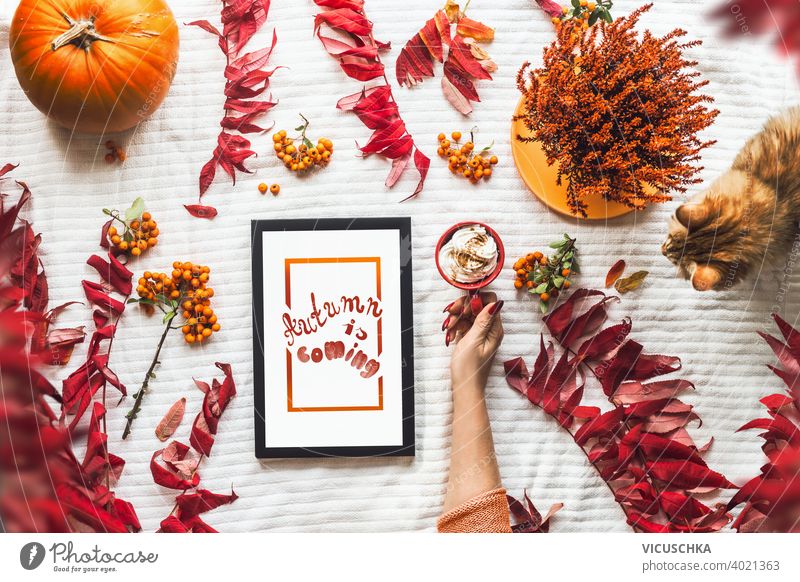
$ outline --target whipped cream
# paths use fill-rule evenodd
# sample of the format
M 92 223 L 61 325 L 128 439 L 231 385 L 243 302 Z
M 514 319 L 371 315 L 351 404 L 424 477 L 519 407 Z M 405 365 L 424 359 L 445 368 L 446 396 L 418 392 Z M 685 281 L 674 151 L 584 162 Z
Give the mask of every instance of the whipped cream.
M 470 284 L 478 282 L 489 276 L 497 266 L 498 260 L 498 249 L 494 239 L 481 225 L 469 225 L 461 228 L 454 232 L 450 240 L 441 247 L 438 258 L 441 269 L 451 280 L 464 284 Z

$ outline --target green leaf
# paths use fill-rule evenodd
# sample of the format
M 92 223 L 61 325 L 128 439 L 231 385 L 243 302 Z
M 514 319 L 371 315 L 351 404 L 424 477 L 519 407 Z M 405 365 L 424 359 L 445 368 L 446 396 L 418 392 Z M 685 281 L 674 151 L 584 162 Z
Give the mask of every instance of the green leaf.
M 154 301 L 147 298 L 140 298 L 139 300 L 138 298 L 138 302 L 142 304 L 153 305 L 157 304 Z
M 141 300 L 137 298 L 129 298 L 126 302 L 128 304 L 137 303 Z
M 560 276 L 558 277 L 554 277 L 553 280 L 553 285 L 557 288 L 561 288 L 565 280 L 565 278 Z
M 540 309 L 543 314 L 546 314 L 548 310 L 548 306 L 547 303 L 540 300 L 539 305 Z
M 131 232 L 126 230 L 123 234 L 123 240 L 130 242 L 133 240 L 133 236 Z
M 534 293 L 539 294 L 541 294 L 547 291 L 548 286 L 548 282 L 544 282 L 534 289 Z
M 144 201 L 141 197 L 137 197 L 132 204 L 130 208 L 125 211 L 125 219 L 129 222 L 140 217 L 144 211 Z
M 306 137 L 303 138 L 303 143 L 309 148 L 313 148 L 314 146 L 312 141 Z
M 588 20 L 588 25 L 591 26 L 595 24 L 597 22 L 600 17 L 601 13 L 601 8 L 596 8 L 591 14 Z
M 156 378 L 156 374 L 153 372 L 152 371 L 149 375 L 149 376 L 151 379 L 155 379 Z
M 571 3 L 574 8 L 579 9 L 580 7 L 580 0 L 571 0 Z
M 494 145 L 495 142 L 493 140 L 492 143 L 481 150 L 481 152 L 486 152 L 492 149 Z
M 170 311 L 164 315 L 162 322 L 164 324 L 171 322 L 174 318 L 176 314 L 176 312 L 174 311 Z
M 107 208 L 103 208 L 102 211 L 105 214 L 109 216 L 113 216 L 113 214 L 111 210 Z
M 305 129 L 305 125 L 300 125 L 295 128 L 295 131 L 303 131 Z
M 554 241 L 549 244 L 549 247 L 555 249 L 559 249 L 563 247 L 565 243 L 565 241 Z
M 601 18 L 608 23 L 612 23 L 613 19 L 608 9 L 604 8 L 603 7 L 601 14 Z

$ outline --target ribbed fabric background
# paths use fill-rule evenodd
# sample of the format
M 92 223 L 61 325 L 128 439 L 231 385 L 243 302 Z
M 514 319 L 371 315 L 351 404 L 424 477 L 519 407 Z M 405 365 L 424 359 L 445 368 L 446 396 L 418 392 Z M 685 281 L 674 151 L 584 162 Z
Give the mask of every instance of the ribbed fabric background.
M 455 112 L 442 97 L 438 77 L 413 90 L 394 87 L 401 112 L 417 142 L 435 159 L 436 134 L 478 126 L 480 144 L 492 142 L 501 161 L 491 181 L 476 187 L 452 176 L 440 160 L 434 159 L 424 192 L 413 202 L 396 203 L 413 189 L 412 173 L 390 192 L 382 185 L 389 166 L 381 159 L 358 160 L 355 141 L 363 143 L 370 134 L 353 115 L 335 110 L 336 99 L 359 90 L 360 83 L 346 78 L 313 35 L 314 3 L 274 1 L 267 24 L 250 47 L 263 47 L 275 26 L 279 39 L 271 64 L 285 66 L 273 76 L 272 91 L 281 104 L 267 117 L 279 128 L 294 128 L 300 111 L 312 121 L 311 134 L 334 140 L 336 156 L 329 169 L 303 178 L 288 175 L 273 156 L 270 135 L 255 136 L 254 176 L 242 176 L 235 186 L 220 178 L 204 200 L 221 211 L 213 222 L 191 218 L 181 206 L 196 201 L 198 172 L 213 150 L 221 116 L 224 59 L 210 34 L 182 24 L 202 17 L 217 23 L 220 3 L 213 0 L 171 1 L 181 32 L 181 59 L 170 95 L 154 116 L 131 133 L 115 137 L 128 151 L 124 165 L 106 165 L 102 139 L 72 135 L 46 121 L 27 101 L 15 79 L 7 48 L 8 25 L 16 3 L 4 0 L 0 28 L 0 109 L 4 125 L 0 140 L 0 162 L 21 163 L 12 177 L 27 181 L 35 196 L 25 215 L 43 235 L 41 251 L 49 279 L 52 304 L 83 299 L 80 279 L 96 276 L 83 262 L 97 247 L 103 207 L 122 208 L 141 195 L 161 226 L 160 244 L 136 264 L 135 271 L 168 269 L 175 258 L 210 264 L 222 332 L 209 344 L 190 348 L 172 336 L 131 438 L 119 440 L 130 400 L 109 412 L 110 449 L 128 461 L 117 492 L 134 503 L 145 529 L 152 532 L 171 509 L 174 493 L 154 485 L 148 468 L 150 456 L 160 445 L 152 430 L 170 404 L 187 395 L 187 417 L 176 436 L 184 440 L 202 397 L 190 378 L 210 379 L 216 372 L 213 361 L 231 362 L 240 394 L 223 417 L 213 455 L 200 470 L 206 487 L 221 492 L 233 486 L 241 499 L 208 515 L 208 521 L 223 532 L 272 531 L 331 532 L 433 530 L 445 490 L 450 431 L 449 353 L 440 331 L 443 307 L 457 295 L 437 275 L 432 254 L 438 236 L 455 221 L 488 221 L 504 238 L 508 268 L 518 256 L 544 246 L 565 231 L 577 236 L 582 260 L 581 286 L 600 286 L 608 267 L 619 258 L 651 273 L 645 286 L 612 309 L 612 320 L 632 315 L 635 337 L 651 352 L 679 355 L 683 360 L 683 375 L 698 386 L 687 398 L 705 422 L 695 433 L 699 443 L 716 438 L 707 460 L 737 483 L 755 474 L 763 461 L 757 434 L 734 431 L 761 412 L 758 399 L 781 386 L 765 365 L 775 358 L 755 332 L 774 329 L 768 313 L 779 309 L 791 323 L 797 321 L 798 299 L 786 302 L 798 280 L 784 264 L 765 265 L 758 279 L 721 294 L 699 294 L 678 278 L 659 250 L 677 201 L 605 224 L 578 222 L 549 213 L 524 187 L 514 168 L 510 150 L 510 118 L 518 99 L 514 77 L 523 60 L 540 62 L 542 48 L 553 39 L 552 25 L 532 0 L 473 0 L 469 15 L 497 28 L 496 40 L 488 47 L 499 68 L 493 81 L 478 84 L 482 100 L 468 119 Z M 417 456 L 413 460 L 347 459 L 259 461 L 254 458 L 249 223 L 251 218 L 385 216 L 413 217 Z M 570 438 L 505 384 L 500 362 L 520 354 L 531 358 L 542 327 L 535 303 L 512 288 L 510 271 L 492 286 L 506 303 L 503 313 L 506 334 L 487 391 L 503 483 L 513 495 L 525 488 L 544 511 L 554 501 L 566 504 L 551 524 L 553 532 L 628 531 L 621 510 Z M 704 17 L 713 3 L 690 0 L 660 0 L 641 23 L 659 34 L 680 26 L 705 44 L 691 50 L 721 113 L 705 136 L 719 141 L 704 153 L 702 178 L 710 180 L 726 169 L 743 142 L 772 114 L 799 100 L 793 68 L 762 38 L 721 39 L 718 26 Z M 140 383 L 158 339 L 161 322 L 131 306 L 124 315 L 111 363 L 133 393 Z M 399 51 L 441 4 L 436 0 L 366 0 L 377 38 L 393 43 L 385 61 L 390 72 Z M 91 326 L 89 308 L 74 305 L 58 323 Z M 283 185 L 279 197 L 261 196 L 255 187 L 261 181 Z M 68 369 L 54 371 L 59 380 L 82 361 L 86 346 L 79 346 Z M 625 15 L 640 3 L 618 0 L 612 12 Z

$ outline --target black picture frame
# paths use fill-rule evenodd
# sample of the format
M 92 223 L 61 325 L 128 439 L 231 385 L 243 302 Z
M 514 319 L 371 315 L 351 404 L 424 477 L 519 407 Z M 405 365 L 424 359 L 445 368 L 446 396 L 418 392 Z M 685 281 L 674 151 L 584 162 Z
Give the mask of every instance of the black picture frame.
M 413 305 L 411 222 L 410 217 L 377 217 L 375 218 L 277 219 L 251 220 L 251 228 L 253 351 L 254 379 L 255 454 L 257 458 L 355 457 L 405 456 L 415 456 L 414 375 Z M 400 274 L 402 379 L 402 446 L 358 446 L 304 447 L 266 447 L 265 442 L 267 416 L 265 409 L 265 363 L 262 338 L 264 333 L 263 244 L 262 232 L 277 231 L 364 230 L 397 230 L 401 270 Z

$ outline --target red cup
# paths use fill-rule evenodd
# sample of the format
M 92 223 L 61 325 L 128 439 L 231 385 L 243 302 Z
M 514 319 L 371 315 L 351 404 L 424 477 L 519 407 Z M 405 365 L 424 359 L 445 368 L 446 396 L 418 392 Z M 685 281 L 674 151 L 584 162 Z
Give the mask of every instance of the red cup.
M 473 221 L 468 221 L 455 224 L 445 231 L 438 241 L 435 250 L 435 260 L 437 268 L 442 278 L 450 284 L 457 288 L 468 291 L 471 298 L 472 311 L 477 314 L 482 308 L 482 303 L 479 295 L 479 291 L 488 285 L 498 277 L 504 267 L 505 251 L 502 241 L 496 231 L 484 223 Z M 472 283 L 463 283 L 453 280 L 445 273 L 440 264 L 439 259 L 440 250 L 452 237 L 455 232 L 460 229 L 469 226 L 478 226 L 483 227 L 486 231 L 494 240 L 497 247 L 498 257 L 497 264 L 494 270 L 482 280 Z

